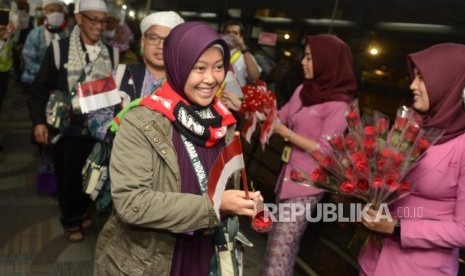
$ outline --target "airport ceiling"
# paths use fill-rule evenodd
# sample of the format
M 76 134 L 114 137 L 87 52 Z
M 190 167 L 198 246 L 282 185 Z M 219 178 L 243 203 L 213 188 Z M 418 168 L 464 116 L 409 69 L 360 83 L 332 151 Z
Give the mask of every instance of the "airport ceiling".
M 375 22 L 394 22 L 438 24 L 456 26 L 465 26 L 465 0 L 449 0 L 445 1 L 433 0 L 391 0 L 387 1 L 373 0 L 149 0 L 151 4 L 150 6 L 152 10 L 182 10 L 198 12 L 210 12 L 217 13 L 220 17 L 224 16 L 229 8 L 242 9 L 242 17 L 254 17 L 257 10 L 266 11 L 271 18 L 275 16 L 296 19 L 311 18 L 309 19 L 332 18 L 335 5 L 337 5 L 337 9 L 335 15 L 335 19 L 346 20 L 364 20 L 367 24 Z M 131 0 L 140 4 L 147 5 L 142 1 Z

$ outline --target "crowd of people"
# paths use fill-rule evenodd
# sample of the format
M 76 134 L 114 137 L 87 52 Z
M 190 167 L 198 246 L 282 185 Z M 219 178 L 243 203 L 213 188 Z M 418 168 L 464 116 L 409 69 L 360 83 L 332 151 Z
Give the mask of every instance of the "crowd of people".
M 238 225 L 238 216 L 252 217 L 257 213 L 258 203 L 264 200 L 260 191 L 242 191 L 239 171 L 230 177 L 219 206 L 214 206 L 206 191 L 208 174 L 220 152 L 236 137 L 244 99 L 225 90 L 219 98 L 217 94 L 230 70 L 241 87 L 261 79 L 283 82 L 290 76 L 279 67 L 264 71 L 248 46 L 245 27 L 237 20 L 226 21 L 219 31 L 202 22 L 187 22 L 175 11 L 160 11 L 147 15 L 140 22 L 140 41 L 135 41 L 133 31 L 123 22 L 120 11 L 103 0 L 81 0 L 72 10 L 59 0 L 42 0 L 41 19 L 31 20 L 27 3 L 20 3 L 16 20 L 0 26 L 0 107 L 7 91 L 10 73 L 16 73 L 29 94 L 28 105 L 32 122 L 32 137 L 43 153 L 50 155 L 57 186 L 56 193 L 61 215 L 60 220 L 68 242 L 81 242 L 93 223 L 90 196 L 83 191 L 82 169 L 95 145 L 111 136 L 111 157 L 108 164 L 113 204 L 96 244 L 94 275 L 240 275 L 240 243 L 248 244 Z M 375 220 L 376 210 L 370 210 L 361 223 L 368 229 L 383 234 L 382 249 L 370 244 L 361 250 L 359 257 L 360 275 L 457 275 L 459 249 L 465 247 L 465 90 L 465 44 L 441 43 L 407 56 L 413 99 L 412 108 L 420 114 L 422 127 L 443 129 L 445 133 L 406 176 L 416 187 L 413 192 L 390 206 L 392 210 L 409 207 L 423 206 L 422 218 L 401 218 Z M 309 174 L 318 166 L 308 153 L 331 148 L 324 137 L 345 133 L 347 126 L 345 118 L 358 87 L 354 72 L 352 52 L 348 44 L 334 34 L 308 35 L 301 50 L 303 57 L 293 61 L 293 80 L 283 85 L 294 91 L 283 96 L 273 133 L 285 142 L 282 168 L 275 186 L 276 204 L 302 204 L 314 209 L 325 191 L 295 183 L 290 176 L 292 168 L 301 167 Z M 304 213 L 291 222 L 276 222 L 268 234 L 261 275 L 293 275 L 301 238 L 309 224 Z M 112 73 L 121 103 L 83 113 L 76 85 L 108 77 Z M 67 122 L 67 130 L 51 128 L 49 102 L 52 92 L 62 94 L 68 102 L 67 117 L 58 118 Z M 117 120 L 118 130 L 109 131 L 109 125 Z

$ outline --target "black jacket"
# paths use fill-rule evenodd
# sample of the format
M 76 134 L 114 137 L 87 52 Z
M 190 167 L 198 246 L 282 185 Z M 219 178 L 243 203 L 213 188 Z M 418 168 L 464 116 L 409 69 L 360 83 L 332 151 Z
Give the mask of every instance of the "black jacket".
M 58 70 L 55 63 L 52 43 L 48 48 L 39 70 L 30 88 L 30 97 L 28 101 L 28 105 L 33 126 L 40 124 L 46 124 L 45 110 L 50 94 L 54 90 L 60 90 L 66 93 L 69 93 L 70 89 L 67 79 L 68 73 L 66 67 L 70 42 L 70 37 L 59 40 L 60 58 L 60 64 Z M 72 114 L 70 122 L 70 129 L 67 135 L 78 137 L 89 137 L 89 132 L 86 126 L 87 116 L 82 114 Z M 111 59 L 113 69 L 115 66 L 113 63 L 113 48 L 107 45 Z

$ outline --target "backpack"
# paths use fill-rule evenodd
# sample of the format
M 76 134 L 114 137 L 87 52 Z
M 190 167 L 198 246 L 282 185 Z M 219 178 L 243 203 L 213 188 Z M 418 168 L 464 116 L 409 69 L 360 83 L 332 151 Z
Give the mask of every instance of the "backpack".
M 48 125 L 59 133 L 64 134 L 68 131 L 70 124 L 69 124 L 72 112 L 72 96 L 67 92 L 59 90 L 53 90 L 51 93 L 46 106 L 46 121 Z M 69 43 L 61 43 L 62 47 L 59 40 L 51 40 L 55 64 L 57 70 L 65 67 L 64 64 L 67 60 L 67 56 L 69 48 Z M 112 67 L 115 68 L 119 62 L 119 52 L 117 48 L 106 45 L 109 51 L 110 56 L 112 56 Z M 86 76 L 82 74 L 79 79 L 81 80 Z
M 83 186 L 83 191 L 90 196 L 91 199 L 95 202 L 97 211 L 101 213 L 105 212 L 111 204 L 112 200 L 111 195 L 111 185 L 109 173 L 109 162 L 111 153 L 112 141 L 113 136 L 107 135 L 107 137 L 102 141 L 97 142 L 90 153 L 82 170 Z

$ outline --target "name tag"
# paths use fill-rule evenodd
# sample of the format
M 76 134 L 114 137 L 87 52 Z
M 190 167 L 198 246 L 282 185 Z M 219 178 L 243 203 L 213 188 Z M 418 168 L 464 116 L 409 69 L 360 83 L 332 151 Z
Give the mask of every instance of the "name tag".
M 283 148 L 282 157 L 281 155 L 281 160 L 286 163 L 290 162 L 289 161 L 292 149 L 289 145 L 287 145 Z

